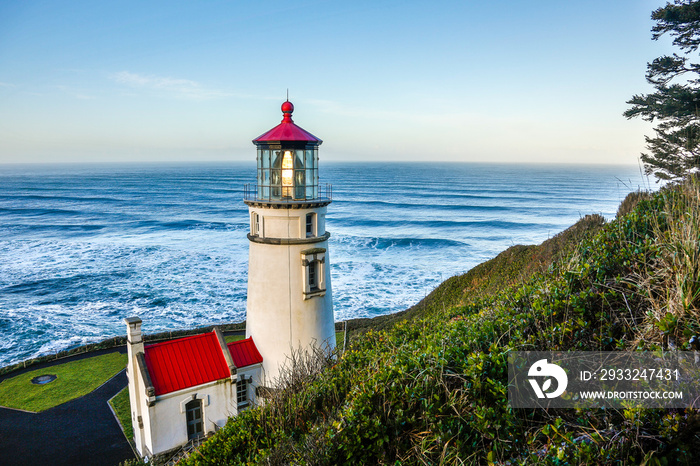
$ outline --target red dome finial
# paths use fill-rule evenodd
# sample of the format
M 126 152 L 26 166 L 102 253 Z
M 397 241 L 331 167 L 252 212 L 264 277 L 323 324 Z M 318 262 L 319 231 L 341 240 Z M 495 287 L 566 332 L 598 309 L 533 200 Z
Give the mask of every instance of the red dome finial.
M 287 100 L 282 104 L 281 109 L 284 115 L 282 122 L 283 121 L 284 122 L 291 123 L 292 121 L 291 115 L 294 109 L 294 107 L 292 103 Z
M 323 142 L 320 139 L 296 125 L 292 120 L 292 112 L 295 110 L 293 105 L 288 99 L 280 105 L 284 116 L 281 123 L 274 128 L 270 130 L 253 140 L 253 143 L 257 145 L 275 141 L 275 142 L 284 141 L 294 141 L 305 142 L 310 144 L 319 145 Z

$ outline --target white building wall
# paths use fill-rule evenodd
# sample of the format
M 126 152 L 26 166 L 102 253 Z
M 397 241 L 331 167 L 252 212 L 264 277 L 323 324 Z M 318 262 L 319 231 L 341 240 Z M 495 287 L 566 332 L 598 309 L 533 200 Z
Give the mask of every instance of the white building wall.
M 141 404 L 139 394 L 139 378 L 134 374 L 135 362 L 129 353 L 129 358 L 127 364 L 127 369 L 126 373 L 128 382 L 128 388 L 131 412 L 131 417 L 132 427 L 134 434 L 134 442 L 137 450 L 141 455 L 143 448 L 143 439 L 142 430 L 139 428 L 137 420 L 141 410 Z
M 162 453 L 183 445 L 188 442 L 187 423 L 185 405 L 194 399 L 202 399 L 202 408 L 203 426 L 205 434 L 212 433 L 225 425 L 229 417 L 236 415 L 235 387 L 229 377 L 218 381 L 170 393 L 156 397 L 156 403 L 150 409 L 150 424 L 152 432 L 150 437 L 149 450 L 154 454 Z
M 262 364 L 255 364 L 238 370 L 236 379 L 244 378 L 250 381 L 248 387 L 248 406 L 244 407 L 244 409 L 257 406 L 258 402 L 256 391 L 257 387 L 262 386 L 263 377 L 262 372 Z M 237 407 L 237 394 L 234 389 L 234 400 Z
M 259 241 L 252 240 L 249 244 L 249 259 L 246 336 L 252 336 L 263 358 L 263 365 L 266 378 L 265 385 L 273 385 L 281 367 L 285 364 L 292 349 L 307 348 L 312 345 L 335 347 L 335 332 L 330 274 L 330 258 L 325 227 L 326 206 L 303 209 L 250 206 L 251 219 L 255 213 L 260 219 Z M 305 295 L 305 274 L 302 250 L 325 249 L 322 267 L 321 288 L 325 288 L 325 292 L 311 296 Z M 316 213 L 316 238 L 306 238 L 306 213 Z
M 154 454 L 153 449 L 153 428 L 152 424 L 153 412 L 153 406 L 149 407 L 145 395 L 141 397 L 141 406 L 140 413 L 142 420 L 142 426 L 141 430 L 143 438 L 144 451 L 140 451 L 142 456 L 149 456 Z M 145 390 L 143 386 L 143 380 L 139 376 L 139 388 L 144 394 Z
M 144 446 L 145 444 L 143 428 L 139 428 L 138 418 L 142 415 L 142 411 L 148 407 L 143 401 L 145 389 L 141 379 L 140 375 L 137 375 L 135 360 L 130 357 L 127 366 L 127 371 L 128 387 L 130 402 L 132 427 L 134 434 L 134 443 L 139 454 L 145 455 Z

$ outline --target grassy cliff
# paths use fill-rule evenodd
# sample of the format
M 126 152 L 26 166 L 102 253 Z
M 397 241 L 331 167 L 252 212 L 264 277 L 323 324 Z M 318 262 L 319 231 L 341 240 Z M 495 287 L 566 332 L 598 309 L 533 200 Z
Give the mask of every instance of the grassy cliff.
M 650 196 L 636 194 L 626 199 L 616 219 L 606 224 L 599 216 L 586 217 L 569 230 L 538 246 L 516 246 L 464 275 L 448 279 L 420 304 L 400 314 L 372 321 L 354 321 L 355 332 L 349 349 L 336 359 L 328 358 L 298 377 L 272 402 L 236 417 L 183 463 L 190 465 L 219 464 L 629 464 L 692 464 L 700 451 L 700 416 L 694 410 L 514 410 L 507 407 L 507 352 L 517 350 L 626 350 L 668 348 L 689 349 L 688 337 L 700 333 L 700 297 L 699 270 L 700 205 L 698 183 L 686 183 Z

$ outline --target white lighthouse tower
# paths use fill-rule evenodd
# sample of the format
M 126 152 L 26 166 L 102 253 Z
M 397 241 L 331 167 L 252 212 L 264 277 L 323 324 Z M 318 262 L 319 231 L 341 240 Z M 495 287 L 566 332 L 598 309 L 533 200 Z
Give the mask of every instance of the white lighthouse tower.
M 335 348 L 335 330 L 332 300 L 328 246 L 329 233 L 325 229 L 326 207 L 331 203 L 330 186 L 320 191 L 318 172 L 318 147 L 323 141 L 298 126 L 292 120 L 293 104 L 286 100 L 282 105 L 283 119 L 280 124 L 252 141 L 257 147 L 257 186 L 253 189 L 246 188 L 245 199 L 250 214 L 248 291 L 247 302 L 246 337 L 252 336 L 263 359 L 265 385 L 273 386 L 281 367 L 286 364 L 292 351 L 305 350 L 312 346 Z

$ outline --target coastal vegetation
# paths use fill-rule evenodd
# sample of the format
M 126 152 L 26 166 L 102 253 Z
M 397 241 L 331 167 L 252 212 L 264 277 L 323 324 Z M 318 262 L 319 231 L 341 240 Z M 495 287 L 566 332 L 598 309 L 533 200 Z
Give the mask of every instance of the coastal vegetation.
M 700 415 L 693 409 L 578 409 L 554 410 L 509 408 L 507 397 L 507 354 L 511 351 L 534 350 L 690 350 L 689 338 L 700 333 L 700 185 L 695 179 L 649 194 L 633 193 L 624 201 L 616 218 L 606 224 L 598 217 L 587 217 L 568 230 L 537 247 L 516 246 L 465 275 L 449 279 L 415 307 L 391 319 L 379 319 L 376 327 L 360 320 L 347 350 L 336 357 L 321 358 L 313 371 L 307 363 L 301 377 L 291 377 L 294 389 L 281 392 L 276 400 L 236 417 L 184 461 L 188 465 L 221 464 L 592 464 L 691 464 L 700 450 Z
M 126 364 L 126 354 L 110 353 L 104 355 L 71 361 L 67 363 L 27 372 L 4 380 L 0 384 L 0 406 L 35 412 L 40 412 L 84 395 L 91 392 L 125 368 Z M 32 379 L 43 375 L 53 375 L 57 378 L 51 382 L 44 384 L 32 384 Z

